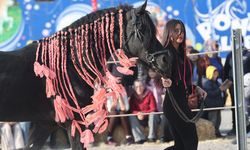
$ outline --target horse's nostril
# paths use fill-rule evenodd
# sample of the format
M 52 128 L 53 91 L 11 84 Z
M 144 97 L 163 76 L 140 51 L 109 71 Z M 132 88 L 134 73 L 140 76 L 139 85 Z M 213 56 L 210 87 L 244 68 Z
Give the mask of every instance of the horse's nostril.
M 167 63 L 168 61 L 167 62 L 167 58 L 168 57 L 164 56 L 163 55 L 162 60 L 163 63 Z

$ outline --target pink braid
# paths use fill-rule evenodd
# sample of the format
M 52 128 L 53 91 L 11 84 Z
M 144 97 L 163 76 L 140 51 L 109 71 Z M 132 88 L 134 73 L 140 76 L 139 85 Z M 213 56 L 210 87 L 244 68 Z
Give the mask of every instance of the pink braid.
M 95 48 L 98 59 L 99 62 L 101 63 L 100 51 L 99 50 L 98 43 L 99 45 L 97 38 L 97 28 L 98 20 L 95 20 L 94 23 L 94 38 Z
M 109 27 L 109 22 L 110 20 L 108 16 L 110 15 L 108 14 L 104 15 L 106 16 L 106 30 L 105 28 L 106 34 L 106 43 L 107 41 L 109 51 L 114 62 L 116 60 L 112 52 L 111 45 L 110 44 L 109 31 L 110 25 Z
M 39 41 L 36 53 L 36 57 L 35 61 L 38 62 L 39 57 L 39 53 L 41 45 L 41 43 Z
M 104 64 L 106 57 L 105 59 L 103 52 L 104 54 L 103 50 L 104 51 L 102 47 L 102 41 L 103 43 L 102 36 L 102 22 L 100 22 L 102 21 L 98 22 L 98 47 L 100 51 L 101 61 L 101 63 L 104 69 L 104 66 L 106 66 L 105 62 Z M 105 69 L 104 72 L 106 72 Z
M 44 65 L 47 66 L 48 66 L 47 63 L 48 60 L 47 59 L 48 46 L 47 48 L 48 44 L 47 38 L 45 38 L 44 49 L 45 49 L 44 52 Z
M 90 47 L 88 42 L 86 42 L 85 49 L 86 47 L 85 56 L 87 57 L 87 61 L 84 61 L 87 63 L 85 63 L 89 70 L 93 72 L 97 77 L 100 81 L 101 80 L 99 74 L 98 76 L 98 72 L 96 72 L 94 67 L 93 66 L 91 61 L 89 57 L 89 50 L 92 50 L 88 48 L 90 48 Z M 89 32 L 88 34 L 89 29 L 89 25 L 87 24 L 86 24 L 86 35 L 88 36 L 85 36 L 85 40 L 87 41 L 89 41 L 89 36 L 88 38 Z
M 120 49 L 122 49 L 122 46 L 123 42 L 122 44 L 123 40 L 123 11 L 121 8 L 119 11 L 119 22 L 120 36 Z
M 114 24 L 115 22 L 114 18 L 114 14 L 115 13 L 111 12 L 111 18 L 110 31 L 110 39 L 113 52 L 116 54 L 116 50 L 114 42 Z
M 103 82 L 103 78 L 102 75 L 97 67 L 96 62 L 94 57 L 92 45 L 93 45 L 92 40 L 93 38 L 91 33 L 90 36 L 90 40 L 91 38 L 90 43 L 90 51 L 91 57 L 93 61 L 92 63 L 90 59 L 89 58 L 90 62 L 90 63 L 93 69 L 95 74 L 97 75 L 98 79 L 102 80 Z M 93 32 L 93 23 L 90 24 L 90 30 L 92 34 Z
M 45 39 L 43 39 L 42 44 L 42 50 L 41 59 L 41 63 L 44 64 L 44 53 L 45 49 L 44 44 L 45 46 L 44 42 L 45 44 Z
M 104 62 L 106 67 L 107 64 L 105 63 L 106 61 L 105 62 L 106 56 L 106 52 L 105 39 L 105 20 L 104 22 L 105 17 L 102 17 L 101 32 L 102 30 L 102 45 L 103 55 L 104 61 L 103 59 Z

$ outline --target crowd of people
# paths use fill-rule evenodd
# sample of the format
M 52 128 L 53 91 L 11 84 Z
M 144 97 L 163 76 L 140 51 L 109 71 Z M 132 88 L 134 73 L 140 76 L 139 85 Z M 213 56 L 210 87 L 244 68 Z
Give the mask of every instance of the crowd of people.
M 169 88 L 178 104 L 188 117 L 192 117 L 193 113 L 189 107 L 187 101 L 188 97 L 193 91 L 195 87 L 201 97 L 205 98 L 205 108 L 224 107 L 227 96 L 230 96 L 232 105 L 234 105 L 234 94 L 232 82 L 233 81 L 232 66 L 232 53 L 229 53 L 224 65 L 218 53 L 213 53 L 202 55 L 192 55 L 200 53 L 193 48 L 191 44 L 186 43 L 186 33 L 184 25 L 180 20 L 171 19 L 165 25 L 164 31 L 158 33 L 164 33 L 159 39 L 165 48 L 169 49 L 174 55 L 174 61 L 176 64 L 172 69 L 172 77 L 168 79 L 163 79 L 158 73 L 151 69 L 143 68 L 139 63 L 134 69 L 135 75 L 125 76 L 119 73 L 116 69 L 117 65 L 113 64 L 109 66 L 110 71 L 116 76 L 120 78 L 119 82 L 126 88 L 126 95 L 120 95 L 117 105 L 114 105 L 112 99 L 108 98 L 107 105 L 108 111 L 110 115 L 121 114 L 134 114 L 134 116 L 124 117 L 120 117 L 120 121 L 125 134 L 125 143 L 130 144 L 134 143 L 138 144 L 142 144 L 147 141 L 150 142 L 157 142 L 155 141 L 165 142 L 171 140 L 175 140 L 175 145 L 171 148 L 180 149 L 184 148 L 197 149 L 198 139 L 195 124 L 182 120 L 171 102 L 169 97 L 165 97 L 166 93 L 166 88 Z M 29 127 L 29 123 L 24 124 L 15 122 L 0 123 L 1 144 L 3 149 L 22 149 L 27 144 Z M 243 46 L 244 86 L 246 103 L 250 104 L 250 51 Z M 215 136 L 222 137 L 219 129 L 221 122 L 221 110 L 212 110 L 210 111 L 205 111 L 202 117 L 212 122 L 215 128 Z M 117 141 L 113 138 L 114 130 L 117 125 L 117 117 L 113 118 L 109 118 L 109 125 L 107 131 L 106 144 L 113 145 L 117 145 Z M 204 52 L 219 51 L 219 45 L 217 41 L 211 39 L 204 42 Z M 236 135 L 235 116 L 235 112 L 233 109 L 232 118 L 233 116 L 232 129 L 227 135 Z M 145 135 L 144 128 L 148 126 L 148 131 Z M 250 137 L 250 128 L 249 124 L 247 130 Z M 248 120 L 249 109 L 247 109 L 246 115 Z M 163 112 L 163 114 L 154 114 L 153 112 Z M 152 113 L 148 115 L 143 113 Z
M 205 41 L 203 52 L 210 52 L 207 54 L 199 55 L 199 51 L 195 50 L 185 38 L 185 27 L 181 21 L 172 19 L 165 26 L 165 31 L 161 33 L 168 33 L 175 36 L 166 35 L 160 36 L 162 43 L 166 48 L 171 49 L 176 53 L 176 57 L 177 67 L 175 66 L 171 80 L 165 79 L 161 80 L 161 76 L 151 69 L 144 69 L 139 64 L 135 70 L 137 72 L 131 77 L 124 77 L 128 79 L 123 82 L 127 90 L 128 94 L 126 99 L 129 105 L 126 110 L 127 114 L 128 112 L 136 115 L 128 117 L 133 140 L 128 140 L 127 144 L 131 144 L 133 142 L 140 145 L 146 141 L 151 142 L 156 142 L 157 138 L 161 142 L 165 142 L 170 139 L 175 141 L 174 148 L 190 147 L 190 149 L 196 149 L 198 141 L 195 125 L 191 123 L 186 123 L 180 118 L 171 105 L 169 98 L 164 98 L 165 94 L 165 88 L 171 87 L 175 98 L 180 105 L 190 117 L 194 115 L 187 106 L 184 99 L 187 90 L 189 94 L 192 93 L 192 85 L 204 90 L 206 97 L 204 101 L 205 108 L 225 107 L 227 97 L 231 102 L 232 106 L 234 106 L 232 63 L 231 57 L 231 53 L 228 54 L 226 61 L 222 64 L 222 59 L 219 55 L 220 48 L 218 42 L 212 39 Z M 250 77 L 249 64 L 250 61 L 249 52 L 242 44 L 243 48 L 244 81 L 245 99 L 248 105 L 250 102 L 249 85 Z M 215 135 L 219 138 L 223 137 L 220 131 L 221 117 L 221 110 L 210 110 L 203 113 L 202 118 L 209 120 L 213 123 L 215 130 Z M 236 134 L 235 118 L 234 109 L 232 109 L 232 130 L 227 133 L 228 137 Z M 161 112 L 165 112 L 162 115 L 156 114 L 143 115 L 143 113 L 157 112 Z M 247 128 L 248 136 L 250 136 L 250 127 L 247 123 Z M 143 129 L 144 127 L 148 127 L 148 131 L 146 135 Z M 110 144 L 108 135 L 106 144 Z M 112 143 L 114 146 L 115 141 L 117 139 L 112 139 Z M 184 67 L 186 72 L 190 74 L 185 76 Z M 248 120 L 249 108 L 246 114 Z M 144 73 L 139 72 L 143 69 Z M 172 37 L 169 39 L 165 39 L 168 37 Z M 183 59 L 187 56 L 187 60 Z M 130 85 L 126 83 L 130 81 Z

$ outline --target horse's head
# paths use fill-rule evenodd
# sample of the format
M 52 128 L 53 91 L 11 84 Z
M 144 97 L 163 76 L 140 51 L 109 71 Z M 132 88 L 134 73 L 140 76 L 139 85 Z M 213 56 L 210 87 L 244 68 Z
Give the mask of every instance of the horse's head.
M 158 40 L 157 41 L 156 34 L 156 30 L 155 26 L 150 17 L 148 12 L 145 9 L 147 4 L 147 0 L 146 0 L 144 4 L 141 6 L 137 8 L 133 8 L 129 11 L 127 11 L 126 16 L 126 21 L 124 37 L 124 46 L 123 44 L 124 49 L 128 55 L 135 56 L 139 57 L 139 61 L 141 62 L 148 67 L 152 68 L 164 76 L 165 76 L 169 77 L 171 72 L 171 66 L 172 58 L 171 54 L 168 50 L 164 50 L 164 48 Z

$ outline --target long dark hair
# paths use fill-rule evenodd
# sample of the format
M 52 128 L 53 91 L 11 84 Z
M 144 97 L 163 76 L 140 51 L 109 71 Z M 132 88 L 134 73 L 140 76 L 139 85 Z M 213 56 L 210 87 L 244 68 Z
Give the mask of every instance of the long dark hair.
M 173 46 L 171 42 L 171 38 L 175 30 L 176 25 L 179 24 L 180 24 L 182 29 L 184 33 L 184 38 L 182 43 L 180 44 L 179 49 L 184 52 L 186 47 L 185 40 L 186 42 L 186 32 L 184 24 L 181 20 L 173 19 L 172 19 L 168 21 L 165 26 L 163 35 L 163 39 L 162 41 L 163 45 L 165 48 L 171 45 Z

